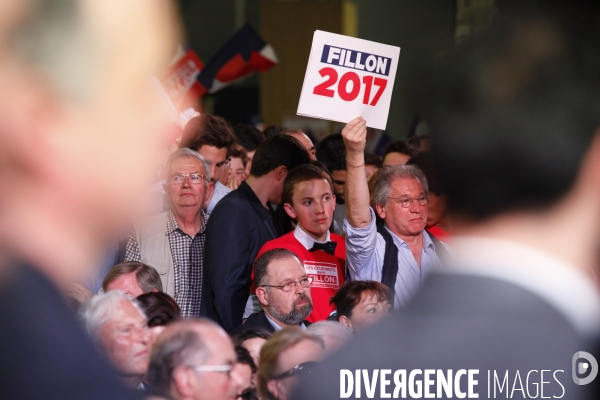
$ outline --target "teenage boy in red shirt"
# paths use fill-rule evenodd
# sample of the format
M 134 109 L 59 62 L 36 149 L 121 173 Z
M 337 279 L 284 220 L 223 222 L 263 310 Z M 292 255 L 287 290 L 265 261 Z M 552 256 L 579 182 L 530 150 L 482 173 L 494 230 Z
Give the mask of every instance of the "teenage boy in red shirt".
M 295 253 L 303 263 L 308 276 L 312 278 L 311 289 L 313 305 L 313 311 L 307 319 L 310 323 L 327 319 L 334 309 L 330 304 L 330 300 L 345 281 L 345 268 L 346 250 L 344 238 L 334 233 L 330 233 L 329 229 L 332 223 L 334 210 L 336 202 L 331 177 L 324 169 L 314 165 L 302 165 L 291 170 L 284 181 L 282 201 L 283 206 L 286 212 L 297 224 L 295 230 L 279 238 L 267 242 L 260 250 L 257 257 L 269 250 L 277 248 L 285 248 Z M 252 285 L 254 290 L 254 277 L 252 273 Z

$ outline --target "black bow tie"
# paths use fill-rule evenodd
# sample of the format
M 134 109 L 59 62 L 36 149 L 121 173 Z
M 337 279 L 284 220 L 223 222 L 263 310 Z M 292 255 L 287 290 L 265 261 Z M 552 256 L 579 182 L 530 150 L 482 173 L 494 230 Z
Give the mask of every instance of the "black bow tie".
M 308 251 L 313 252 L 318 250 L 322 250 L 331 255 L 334 255 L 337 244 L 337 242 L 328 241 L 330 242 L 322 243 L 314 242 L 314 243 L 313 247 Z

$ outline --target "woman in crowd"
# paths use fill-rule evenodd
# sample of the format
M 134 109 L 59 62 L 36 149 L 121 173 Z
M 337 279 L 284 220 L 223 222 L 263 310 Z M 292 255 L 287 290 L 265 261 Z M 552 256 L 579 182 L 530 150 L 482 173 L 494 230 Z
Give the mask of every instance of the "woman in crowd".
M 343 325 L 355 333 L 363 330 L 377 322 L 389 314 L 391 310 L 392 298 L 391 292 L 388 287 L 379 282 L 373 281 L 350 281 L 343 285 L 330 302 L 336 306 L 336 319 Z
M 245 400 L 253 400 L 257 399 L 256 386 L 256 379 L 257 367 L 253 359 L 247 349 L 240 345 L 236 345 L 235 348 L 237 359 L 234 369 L 237 370 L 237 373 L 240 378 L 240 385 L 238 389 L 238 399 Z
M 180 317 L 180 308 L 172 297 L 165 293 L 161 292 L 151 292 L 139 295 L 136 299 L 148 318 L 148 326 L 150 329 L 152 343 L 164 329 L 166 325 Z
M 260 357 L 260 352 L 262 347 L 271 336 L 271 333 L 264 329 L 258 328 L 250 329 L 241 333 L 233 338 L 236 345 L 239 345 L 247 349 L 254 361 L 256 365 L 259 365 Z
M 323 340 L 308 333 L 298 327 L 289 327 L 275 333 L 265 344 L 261 349 L 258 376 L 258 387 L 260 398 L 266 400 L 289 400 L 293 390 L 298 381 L 298 375 L 301 373 L 305 374 L 310 372 L 311 365 L 322 360 L 324 348 Z

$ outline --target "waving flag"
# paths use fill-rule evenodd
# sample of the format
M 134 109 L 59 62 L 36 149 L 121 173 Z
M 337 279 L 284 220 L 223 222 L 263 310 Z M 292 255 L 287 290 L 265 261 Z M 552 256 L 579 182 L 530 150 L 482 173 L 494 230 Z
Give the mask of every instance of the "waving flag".
M 204 89 L 209 93 L 213 93 L 228 85 L 246 77 L 256 72 L 264 72 L 276 65 L 278 61 L 273 48 L 262 39 L 249 25 L 245 25 L 228 41 L 206 65 L 200 74 L 197 79 Z

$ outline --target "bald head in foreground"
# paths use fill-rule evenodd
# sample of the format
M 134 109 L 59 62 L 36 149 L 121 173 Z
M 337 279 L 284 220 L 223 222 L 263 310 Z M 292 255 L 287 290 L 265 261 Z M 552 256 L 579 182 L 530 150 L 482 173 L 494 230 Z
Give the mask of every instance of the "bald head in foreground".
M 231 400 L 236 399 L 242 388 L 243 380 L 235 366 L 237 358 L 232 341 L 222 328 L 212 321 L 205 319 L 179 320 L 168 326 L 156 342 L 152 353 L 148 375 L 149 383 L 156 389 L 176 400 Z

